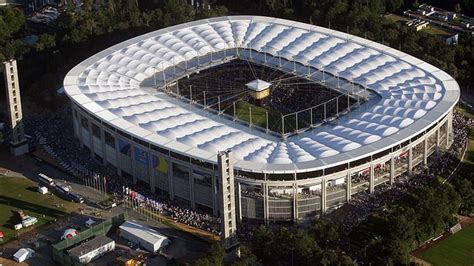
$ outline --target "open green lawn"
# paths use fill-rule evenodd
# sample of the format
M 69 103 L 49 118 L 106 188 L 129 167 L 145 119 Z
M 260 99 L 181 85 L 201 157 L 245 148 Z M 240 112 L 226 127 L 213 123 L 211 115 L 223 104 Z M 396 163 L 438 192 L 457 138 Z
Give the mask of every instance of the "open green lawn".
M 433 26 L 429 26 L 421 31 L 434 35 L 443 36 L 449 36 L 454 34 L 452 33 L 451 33 L 439 27 Z
M 389 15 L 385 15 L 385 18 L 389 19 L 395 22 L 404 22 L 402 23 L 409 21 L 410 19 L 406 17 L 401 16 L 394 14 L 387 14 Z
M 78 205 L 74 203 L 61 199 L 54 195 L 41 195 L 37 190 L 37 184 L 27 179 L 10 177 L 0 177 L 0 230 L 5 234 L 3 244 L 17 236 L 17 233 L 21 234 L 43 225 L 76 209 Z M 16 211 L 21 209 L 27 215 L 38 218 L 38 222 L 33 226 L 19 230 L 18 232 L 13 229 L 13 225 L 20 223 L 20 219 Z
M 452 236 L 451 236 L 429 249 L 421 255 L 422 259 L 426 260 L 434 265 L 444 265 L 442 266 L 451 265 L 461 266 L 464 265 L 474 265 L 474 225 L 471 225 Z
M 278 133 L 282 133 L 282 114 L 278 110 L 274 109 L 257 106 L 243 100 L 236 103 L 236 115 L 238 119 L 247 123 L 250 123 L 250 107 L 251 109 L 251 119 L 252 125 L 260 127 L 266 129 L 267 125 L 266 114 L 268 111 L 268 128 L 272 131 Z M 296 130 L 296 117 L 294 113 L 290 115 L 285 116 L 285 133 L 290 133 Z M 309 112 L 305 113 L 302 113 L 298 119 L 298 129 L 309 126 Z M 227 115 L 233 116 L 233 108 L 231 107 L 226 110 Z

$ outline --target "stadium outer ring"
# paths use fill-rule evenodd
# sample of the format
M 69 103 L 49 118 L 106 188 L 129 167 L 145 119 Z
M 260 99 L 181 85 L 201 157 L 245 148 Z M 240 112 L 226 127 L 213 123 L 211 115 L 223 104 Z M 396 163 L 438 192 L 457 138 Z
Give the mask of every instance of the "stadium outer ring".
M 373 193 L 375 186 L 385 183 L 393 183 L 396 176 L 406 172 L 411 173 L 413 167 L 419 164 L 427 164 L 428 157 L 439 149 L 449 147 L 452 140 L 452 123 L 453 109 L 459 98 L 459 88 L 456 82 L 444 72 L 426 63 L 396 50 L 353 36 L 322 28 L 285 20 L 260 17 L 224 17 L 183 24 L 143 35 L 111 47 L 84 61 L 69 72 L 64 81 L 66 92 L 72 103 L 75 135 L 80 141 L 82 147 L 89 149 L 94 158 L 116 166 L 119 174 L 149 183 L 152 190 L 157 189 L 172 199 L 181 198 L 188 202 L 191 207 L 207 207 L 217 214 L 217 201 L 215 193 L 216 181 L 216 167 L 214 161 L 190 154 L 180 153 L 179 144 L 172 147 L 163 147 L 140 136 L 137 130 L 131 131 L 120 127 L 121 121 L 111 124 L 106 117 L 98 115 L 101 111 L 97 106 L 80 88 L 80 78 L 84 71 L 98 60 L 135 42 L 146 38 L 192 26 L 223 21 L 242 20 L 260 21 L 315 30 L 341 38 L 341 35 L 357 43 L 366 42 L 366 47 L 381 49 L 391 56 L 417 66 L 427 72 L 432 74 L 443 87 L 442 99 L 438 101 L 433 111 L 422 117 L 429 122 L 417 127 L 400 130 L 398 140 L 390 136 L 391 143 L 376 143 L 377 148 L 368 149 L 360 148 L 361 154 L 345 160 L 326 163 L 322 166 L 310 168 L 307 172 L 300 168 L 280 173 L 274 169 L 268 171 L 236 165 L 237 201 L 238 217 L 271 220 L 296 220 L 335 208 L 350 200 L 352 195 L 366 188 Z M 188 182 L 177 181 L 174 173 L 176 164 L 188 170 Z M 130 153 L 125 156 L 119 152 L 119 139 L 129 139 Z M 211 188 L 195 183 L 194 177 L 202 174 L 211 179 Z M 368 184 L 354 185 L 352 180 L 359 175 L 368 175 Z M 147 152 L 147 165 L 143 168 L 136 153 L 140 150 Z M 106 132 L 113 137 L 113 146 L 106 145 Z M 165 176 L 157 171 L 159 167 L 168 169 Z M 421 150 L 421 156 L 414 156 L 414 150 L 420 151 L 419 146 L 423 146 Z M 381 164 L 387 172 L 377 175 Z M 152 161 L 155 157 L 159 158 L 159 163 Z M 332 191 L 328 191 L 328 186 L 336 188 Z M 402 158 L 407 158 L 406 164 Z M 312 192 L 305 194 L 304 190 Z

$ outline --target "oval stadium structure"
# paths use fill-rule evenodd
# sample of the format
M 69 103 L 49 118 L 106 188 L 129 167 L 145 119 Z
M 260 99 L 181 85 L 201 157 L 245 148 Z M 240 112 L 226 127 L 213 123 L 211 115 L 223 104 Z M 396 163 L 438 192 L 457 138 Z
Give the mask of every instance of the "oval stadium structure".
M 294 221 L 327 212 L 342 205 L 351 199 L 351 195 L 367 189 L 371 194 L 378 185 L 396 182 L 397 175 L 410 174 L 415 166 L 426 163 L 431 155 L 439 149 L 447 149 L 452 141 L 452 125 L 453 109 L 461 94 L 457 82 L 443 71 L 410 55 L 369 40 L 325 28 L 282 19 L 252 16 L 229 16 L 191 22 L 148 33 L 113 46 L 85 60 L 70 71 L 64 81 L 65 90 L 72 103 L 74 131 L 82 146 L 98 161 L 115 166 L 120 176 L 149 184 L 151 190 L 195 208 L 207 210 L 217 215 L 219 182 L 217 156 L 220 151 L 231 150 L 235 179 L 235 205 L 237 217 L 270 221 Z M 252 101 L 241 83 L 252 89 Z M 260 92 L 269 86 L 271 97 Z M 258 120 L 252 116 L 252 108 L 260 115 Z M 237 113 L 243 110 L 249 113 L 247 118 Z M 269 113 L 278 115 L 269 119 Z

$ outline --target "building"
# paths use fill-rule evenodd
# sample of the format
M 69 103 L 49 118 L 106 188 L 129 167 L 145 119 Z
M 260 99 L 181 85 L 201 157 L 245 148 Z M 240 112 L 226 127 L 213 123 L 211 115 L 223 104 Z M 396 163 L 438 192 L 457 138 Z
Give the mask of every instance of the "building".
M 420 31 L 428 27 L 430 22 L 417 19 L 414 19 L 407 22 L 406 23 L 407 26 L 412 27 L 417 31 Z
M 474 27 L 470 25 L 472 25 L 473 18 L 463 15 L 425 4 L 421 4 L 416 11 L 408 10 L 404 11 L 404 15 L 409 18 L 416 20 L 426 21 L 430 23 L 430 25 L 434 27 L 438 27 L 443 30 L 449 32 L 453 34 L 459 33 L 463 33 L 474 34 Z
M 222 233 L 221 237 L 225 247 L 227 249 L 231 248 L 237 245 L 237 239 L 236 237 L 237 227 L 235 195 L 234 178 L 232 156 L 232 151 L 225 151 L 218 154 L 219 187 L 218 191 L 219 195 L 219 209 L 221 220 L 221 227 Z
M 22 7 L 26 7 L 28 12 L 33 12 L 47 5 L 55 5 L 58 3 L 54 0 L 0 0 L 0 6 L 5 6 L 10 5 Z
M 28 259 L 32 257 L 34 255 L 35 251 L 29 248 L 20 248 L 13 256 L 14 260 L 19 263 L 23 262 Z
M 11 132 L 10 151 L 15 156 L 23 155 L 29 151 L 28 143 L 24 135 L 24 130 L 22 110 L 19 81 L 18 80 L 17 65 L 16 60 L 11 60 L 3 62 L 3 68 L 5 80 L 5 84 L 7 99 L 9 124 Z
M 459 38 L 459 34 L 455 34 L 450 36 L 449 36 L 445 38 L 446 44 L 451 45 L 457 45 L 458 43 Z
M 324 214 L 350 201 L 353 194 L 366 190 L 372 194 L 377 185 L 394 183 L 401 174 L 410 174 L 416 165 L 426 165 L 432 154 L 451 145 L 453 109 L 459 99 L 460 91 L 457 82 L 445 72 L 417 58 L 378 43 L 338 31 L 288 20 L 253 16 L 229 16 L 196 21 L 148 33 L 116 45 L 97 54 L 79 64 L 68 73 L 64 81 L 65 91 L 71 102 L 75 135 L 85 150 L 96 160 L 116 167 L 118 174 L 131 180 L 148 183 L 152 191 L 187 204 L 192 208 L 204 209 L 219 215 L 218 188 L 221 181 L 217 159 L 218 152 L 232 150 L 234 177 L 236 218 L 271 221 L 295 221 Z M 343 106 L 335 100 L 306 115 L 312 121 L 302 130 L 283 129 L 286 138 L 266 132 L 209 109 L 210 103 L 199 104 L 193 86 L 193 101 L 184 100 L 184 92 L 179 99 L 159 89 L 168 88 L 192 75 L 236 59 L 266 67 L 319 84 L 339 93 L 338 99 L 351 98 L 345 102 L 356 102 L 355 108 L 346 108 L 346 114 L 338 112 Z M 332 109 L 336 115 L 325 116 Z M 319 120 L 312 118 L 318 113 Z
M 170 243 L 170 240 L 165 236 L 152 229 L 147 226 L 138 223 L 134 221 L 126 221 L 119 227 L 120 231 L 120 236 L 129 241 L 133 243 L 137 244 L 142 248 L 150 252 L 154 253 L 166 246 Z
M 115 241 L 106 236 L 98 236 L 90 240 L 83 242 L 79 245 L 69 250 L 68 252 L 71 257 L 76 260 L 83 264 L 86 264 L 91 262 L 98 258 L 102 257 L 106 254 L 115 250 Z

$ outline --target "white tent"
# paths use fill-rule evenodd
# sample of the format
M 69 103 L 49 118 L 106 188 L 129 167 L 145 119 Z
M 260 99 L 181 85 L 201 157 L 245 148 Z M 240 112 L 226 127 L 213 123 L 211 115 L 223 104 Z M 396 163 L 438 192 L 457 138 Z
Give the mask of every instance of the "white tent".
M 20 263 L 24 261 L 33 256 L 34 252 L 35 254 L 34 250 L 33 250 L 29 248 L 20 248 L 13 256 L 15 261 L 19 262 Z
M 85 227 L 89 228 L 91 227 L 96 223 L 93 219 L 89 218 L 85 223 Z
M 155 252 L 169 244 L 170 244 L 170 240 L 165 236 L 159 233 L 155 230 L 147 226 L 138 223 L 134 221 L 125 221 L 120 227 L 120 236 L 134 243 L 139 244 L 142 248 L 151 252 Z
M 44 186 L 38 188 L 39 193 L 43 194 L 47 194 L 48 192 L 48 188 Z

